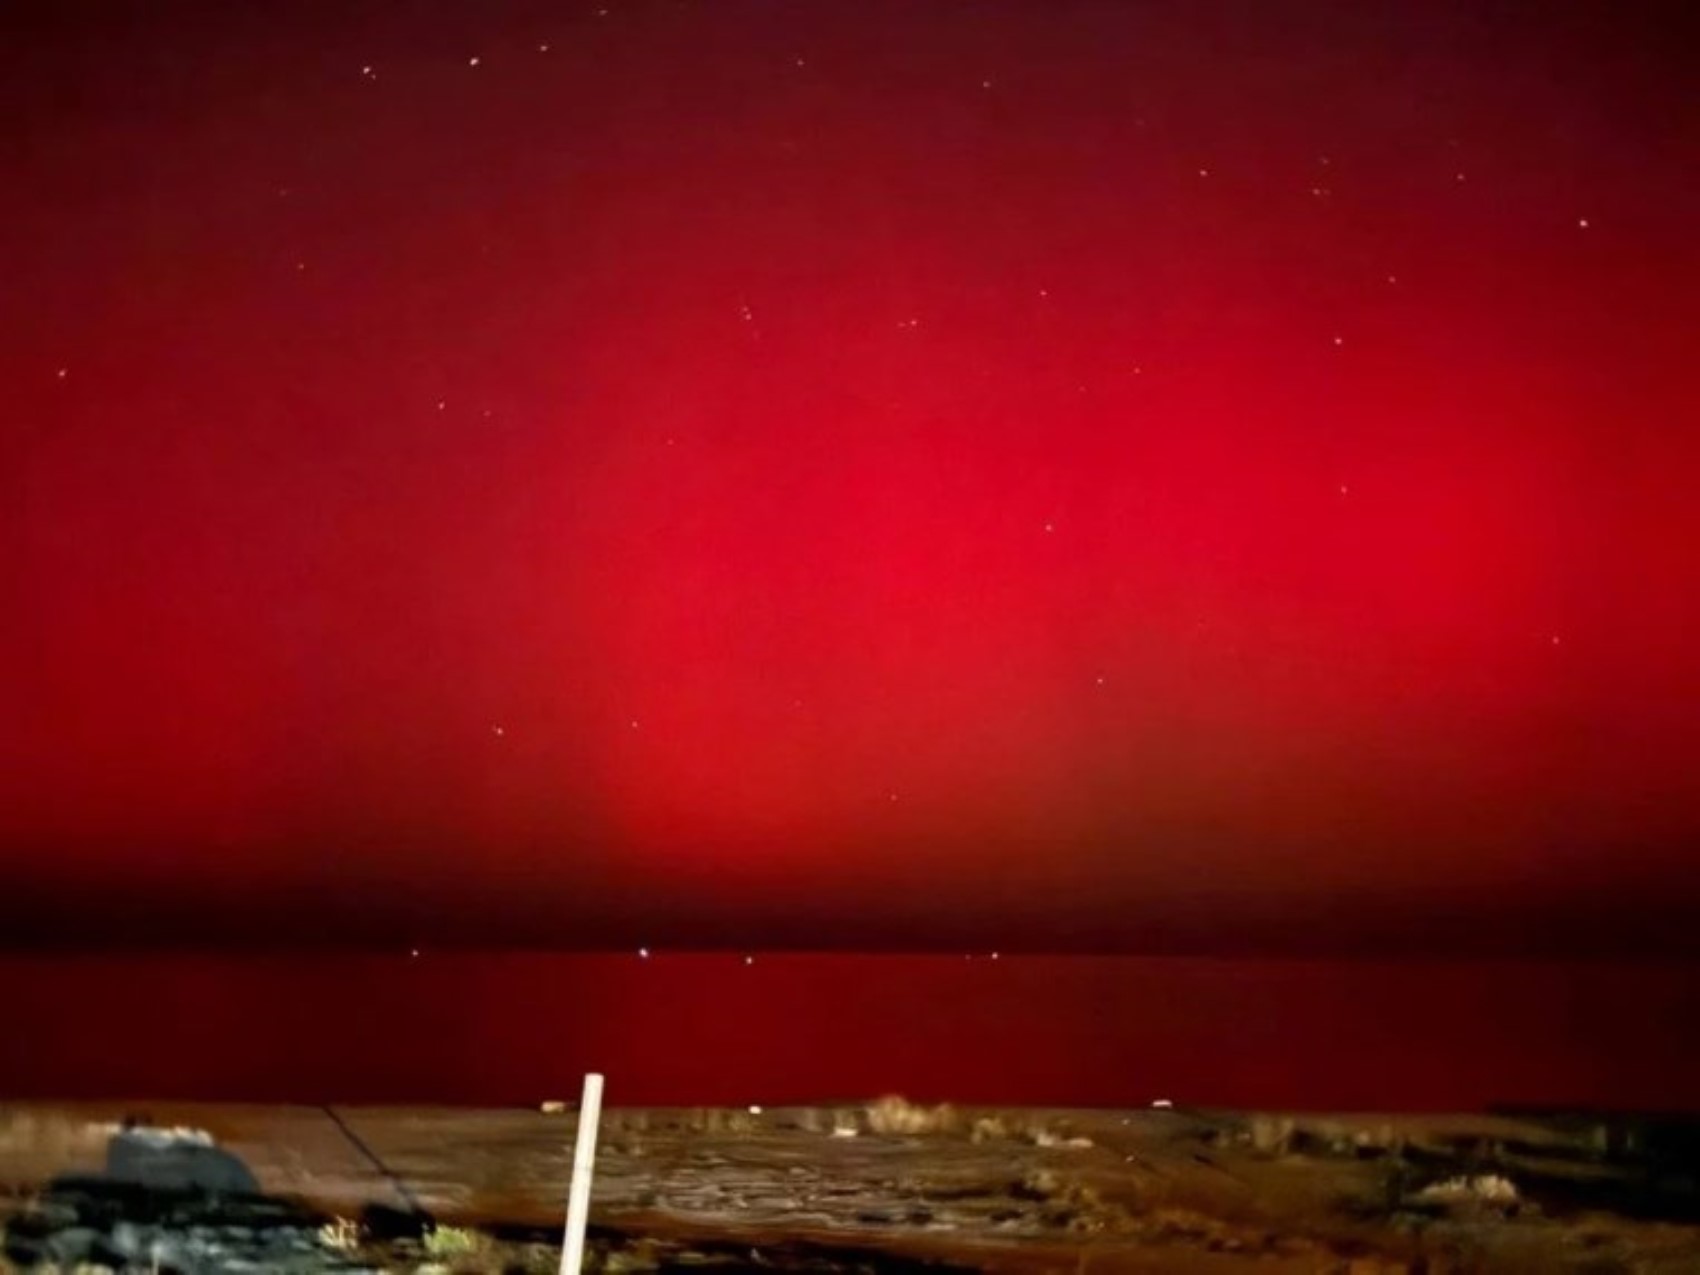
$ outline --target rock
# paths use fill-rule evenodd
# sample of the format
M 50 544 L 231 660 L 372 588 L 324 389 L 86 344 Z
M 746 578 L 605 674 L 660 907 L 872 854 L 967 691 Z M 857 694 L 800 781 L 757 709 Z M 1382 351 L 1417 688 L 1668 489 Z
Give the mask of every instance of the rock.
M 185 1136 L 177 1130 L 127 1129 L 113 1135 L 108 1142 L 105 1176 L 110 1181 L 157 1191 L 197 1191 L 211 1194 L 258 1195 L 260 1187 L 248 1168 L 237 1156 L 214 1145 L 202 1135 L 197 1137 Z
M 45 1256 L 44 1236 L 22 1232 L 15 1221 L 6 1228 L 3 1246 L 0 1251 L 6 1261 L 15 1267 L 30 1269 L 40 1264 Z
M 404 1210 L 381 1204 L 370 1204 L 361 1212 L 360 1228 L 363 1235 L 373 1242 L 391 1242 L 401 1240 L 422 1241 L 429 1232 L 435 1230 L 435 1220 L 424 1210 Z

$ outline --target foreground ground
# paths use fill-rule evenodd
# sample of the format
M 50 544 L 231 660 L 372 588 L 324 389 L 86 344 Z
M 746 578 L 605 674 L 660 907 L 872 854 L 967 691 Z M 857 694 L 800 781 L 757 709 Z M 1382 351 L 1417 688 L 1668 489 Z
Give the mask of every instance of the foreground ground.
M 1675 1121 L 1516 1117 L 1293 1117 L 1185 1111 L 958 1111 L 887 1100 L 861 1107 L 753 1110 L 613 1110 L 603 1114 L 588 1263 L 604 1270 L 920 1271 L 1198 1273 L 1250 1271 L 1433 1275 L 1443 1272 L 1700 1272 L 1700 1170 L 1693 1124 Z M 554 1271 L 575 1121 L 572 1112 L 147 1106 L 26 1106 L 0 1108 L 0 1187 L 6 1188 L 10 1261 L 217 1270 L 401 1269 Z M 265 1200 L 217 1209 L 115 1196 L 98 1180 L 116 1121 L 140 1112 L 150 1124 L 202 1128 L 250 1169 Z M 428 1213 L 434 1231 L 410 1220 Z

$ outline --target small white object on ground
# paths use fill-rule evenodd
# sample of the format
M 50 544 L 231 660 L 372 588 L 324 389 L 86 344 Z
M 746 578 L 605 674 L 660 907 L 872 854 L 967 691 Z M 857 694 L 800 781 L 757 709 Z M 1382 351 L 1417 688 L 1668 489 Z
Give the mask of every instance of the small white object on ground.
M 1515 1184 L 1507 1178 L 1497 1175 L 1481 1175 L 1472 1177 L 1458 1177 L 1431 1184 L 1416 1194 L 1419 1199 L 1450 1203 L 1483 1203 L 1504 1206 L 1516 1203 L 1520 1197 Z

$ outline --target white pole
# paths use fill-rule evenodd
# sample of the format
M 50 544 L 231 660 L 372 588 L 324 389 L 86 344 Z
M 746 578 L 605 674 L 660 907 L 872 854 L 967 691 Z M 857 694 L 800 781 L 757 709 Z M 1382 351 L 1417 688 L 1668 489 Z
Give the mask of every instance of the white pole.
M 565 1228 L 563 1257 L 560 1266 L 560 1275 L 581 1275 L 592 1176 L 604 1079 L 601 1074 L 586 1074 L 578 1118 L 578 1127 Z

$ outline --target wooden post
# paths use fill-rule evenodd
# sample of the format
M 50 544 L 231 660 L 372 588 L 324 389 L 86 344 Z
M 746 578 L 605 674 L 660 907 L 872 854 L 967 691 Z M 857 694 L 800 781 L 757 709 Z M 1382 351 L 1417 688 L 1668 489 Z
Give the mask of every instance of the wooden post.
M 559 1275 L 581 1275 L 585 1236 L 604 1077 L 598 1073 L 586 1074 L 578 1117 L 578 1127 L 565 1227 L 563 1255 Z

